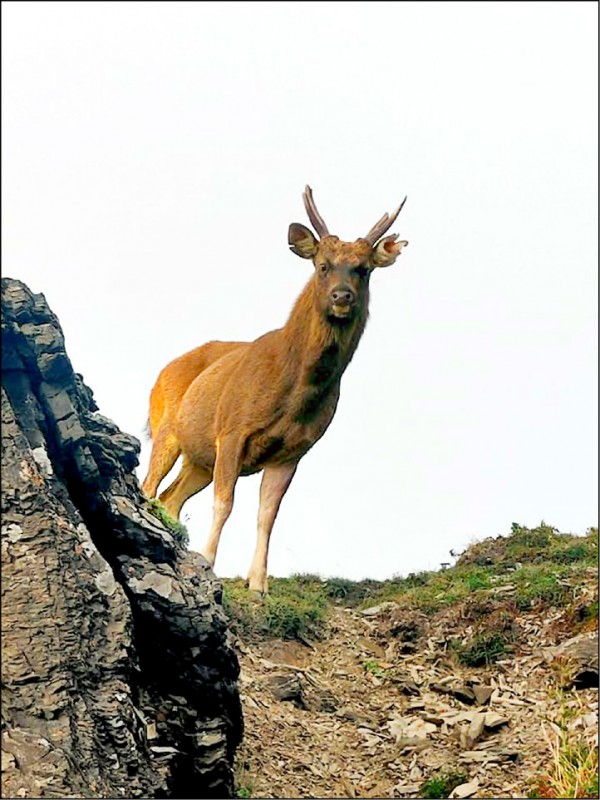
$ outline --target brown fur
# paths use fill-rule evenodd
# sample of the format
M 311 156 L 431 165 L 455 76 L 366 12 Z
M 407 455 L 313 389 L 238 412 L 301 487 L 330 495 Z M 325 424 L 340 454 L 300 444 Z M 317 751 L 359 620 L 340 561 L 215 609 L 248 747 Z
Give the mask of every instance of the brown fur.
M 162 371 L 151 395 L 150 426 L 155 439 L 150 471 L 143 488 L 153 492 L 181 451 L 183 458 L 181 473 L 160 498 L 169 512 L 177 518 L 186 499 L 215 481 L 215 501 L 212 531 L 202 552 L 213 565 L 221 530 L 231 511 L 236 478 L 263 470 L 257 547 L 248 578 L 251 589 L 267 592 L 267 556 L 269 537 L 282 498 L 291 481 L 298 462 L 321 437 L 333 419 L 339 398 L 341 378 L 357 347 L 365 327 L 368 314 L 370 276 L 374 268 L 393 264 L 405 242 L 396 242 L 394 236 L 373 244 L 362 238 L 350 244 L 328 234 L 318 241 L 306 227 L 295 223 L 290 226 L 289 239 L 292 251 L 304 258 L 311 258 L 316 270 L 296 302 L 284 327 L 270 332 L 251 342 L 211 342 L 173 361 Z
M 148 424 L 149 434 L 153 442 L 148 473 L 142 485 L 142 489 L 148 497 L 154 498 L 160 483 L 182 452 L 174 432 L 174 421 L 183 396 L 194 379 L 212 363 L 235 348 L 246 346 L 247 342 L 227 342 L 213 341 L 196 348 L 173 360 L 161 371 L 151 391 Z

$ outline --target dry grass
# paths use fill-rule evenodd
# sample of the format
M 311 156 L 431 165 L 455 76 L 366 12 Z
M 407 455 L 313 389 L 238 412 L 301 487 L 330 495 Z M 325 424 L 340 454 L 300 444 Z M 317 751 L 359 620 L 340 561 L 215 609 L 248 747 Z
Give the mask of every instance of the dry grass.
M 567 698 L 575 696 L 571 693 L 558 692 L 561 699 L 560 713 L 556 721 L 549 721 L 543 730 L 552 757 L 545 773 L 537 779 L 529 798 L 599 798 L 598 771 L 598 735 L 596 730 L 581 729 L 586 717 L 586 709 L 579 700 L 573 699 L 569 702 Z
M 598 748 L 590 745 L 581 737 L 573 741 L 565 731 L 554 731 L 554 736 L 547 734 L 552 752 L 552 761 L 548 773 L 539 779 L 538 785 L 529 797 L 542 798 L 598 798 Z

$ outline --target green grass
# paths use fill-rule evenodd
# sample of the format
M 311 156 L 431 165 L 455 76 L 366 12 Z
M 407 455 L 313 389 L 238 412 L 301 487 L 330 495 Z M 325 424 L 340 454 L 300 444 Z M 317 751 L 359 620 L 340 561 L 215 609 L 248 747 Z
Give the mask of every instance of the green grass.
M 599 610 L 598 603 L 597 599 L 589 604 L 590 605 L 583 606 L 579 612 L 579 617 L 583 623 L 594 619 L 598 620 L 598 614 Z
M 475 593 L 489 588 L 493 585 L 490 573 L 479 567 L 468 567 L 461 569 L 455 567 L 438 572 L 432 571 L 413 573 L 404 578 L 397 577 L 381 583 L 381 585 L 359 604 L 364 607 L 388 600 L 407 606 L 416 608 L 428 614 L 434 613 L 446 607 L 451 606 L 469 597 Z
M 570 596 L 569 588 L 559 581 L 567 575 L 568 569 L 554 565 L 536 565 L 532 564 L 523 568 L 515 573 L 513 581 L 516 585 L 515 599 L 519 609 L 524 610 L 537 606 L 558 606 L 565 605 Z
M 419 796 L 423 798 L 448 798 L 453 789 L 462 784 L 468 781 L 468 776 L 462 771 L 455 770 L 442 773 L 422 783 L 420 790 Z
M 455 643 L 455 650 L 459 661 L 465 665 L 475 667 L 488 666 L 494 663 L 503 656 L 507 654 L 507 648 L 509 644 L 507 637 L 500 632 L 494 632 L 489 634 L 478 634 L 474 638 L 468 645 L 463 645 L 459 643 Z
M 474 628 L 471 640 L 452 645 L 458 661 L 475 666 L 491 664 L 511 651 L 518 633 L 511 624 L 519 611 L 538 610 L 551 606 L 566 607 L 573 600 L 578 581 L 572 579 L 587 572 L 598 562 L 598 530 L 591 527 L 585 536 L 564 535 L 543 522 L 536 528 L 530 529 L 514 523 L 510 535 L 486 539 L 470 546 L 454 566 L 440 571 L 423 571 L 383 581 L 365 580 L 357 582 L 337 577 L 324 579 L 317 575 L 294 575 L 288 578 L 270 578 L 270 595 L 258 602 L 247 590 L 242 579 L 224 579 L 224 605 L 238 631 L 285 638 L 317 637 L 323 632 L 329 610 L 334 606 L 366 607 L 392 600 L 404 609 L 430 615 L 443 612 L 458 620 L 469 618 Z M 580 624 L 593 625 L 598 613 L 597 600 L 581 611 L 585 618 Z M 505 585 L 509 592 L 501 593 Z
M 317 576 L 305 575 L 295 575 L 288 578 L 269 578 L 269 593 L 266 597 L 258 599 L 246 588 L 244 579 L 223 579 L 223 605 L 231 620 L 234 627 L 241 633 L 256 633 L 286 639 L 320 636 L 324 629 L 327 606 L 327 597 L 324 583 Z
M 585 537 L 577 537 L 570 534 L 564 534 L 542 521 L 536 529 L 530 529 L 513 522 L 511 534 L 507 539 L 506 548 L 507 558 L 524 563 L 535 563 L 548 562 L 557 564 L 580 562 L 594 563 L 598 557 L 598 528 L 590 528 L 587 532 Z
M 378 665 L 377 661 L 369 659 L 363 662 L 363 669 L 367 672 L 379 678 L 383 677 L 385 673 L 383 669 Z
M 162 504 L 158 499 L 151 499 L 147 501 L 149 510 L 172 534 L 185 548 L 189 545 L 189 535 L 186 526 L 173 518 L 170 515 Z
M 513 523 L 511 535 L 477 542 L 463 554 L 455 566 L 441 571 L 428 571 L 411 574 L 404 578 L 393 578 L 372 589 L 361 605 L 373 604 L 385 600 L 392 600 L 404 606 L 412 606 L 428 614 L 435 613 L 447 607 L 463 602 L 475 594 L 508 584 L 515 585 L 514 596 L 519 609 L 566 604 L 571 598 L 570 589 L 561 584 L 561 579 L 596 564 L 598 557 L 598 529 L 590 528 L 585 536 L 562 534 L 542 522 L 536 529 L 529 529 Z

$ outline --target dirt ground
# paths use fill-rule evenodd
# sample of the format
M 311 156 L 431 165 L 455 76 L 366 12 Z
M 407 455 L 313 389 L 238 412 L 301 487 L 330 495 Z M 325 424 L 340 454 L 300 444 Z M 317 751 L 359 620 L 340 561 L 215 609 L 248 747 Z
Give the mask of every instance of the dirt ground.
M 245 737 L 237 759 L 237 787 L 239 797 L 274 798 L 412 798 L 422 796 L 424 780 L 453 772 L 459 784 L 451 797 L 527 798 L 534 781 L 549 765 L 557 721 L 568 719 L 568 726 L 597 744 L 598 687 L 559 690 L 554 647 L 567 637 L 561 625 L 565 610 L 549 609 L 539 616 L 531 611 L 516 616 L 521 643 L 515 653 L 487 667 L 463 667 L 452 656 L 450 643 L 456 620 L 443 613 L 432 619 L 408 617 L 393 604 L 385 603 L 373 609 L 358 610 L 337 605 L 331 612 L 327 637 L 319 641 L 236 640 L 241 666 L 240 685 L 245 718 Z M 581 596 L 592 596 L 596 579 L 592 576 L 580 589 Z M 422 632 L 419 637 L 409 635 L 411 630 Z

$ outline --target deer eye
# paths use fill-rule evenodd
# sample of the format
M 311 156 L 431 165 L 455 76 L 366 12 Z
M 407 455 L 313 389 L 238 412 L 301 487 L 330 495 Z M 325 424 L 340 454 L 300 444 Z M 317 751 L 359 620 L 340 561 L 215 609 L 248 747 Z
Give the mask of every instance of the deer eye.
M 369 270 L 368 268 L 364 266 L 360 266 L 355 269 L 355 273 L 361 278 L 365 278 L 369 274 Z
M 328 267 L 327 263 L 321 263 L 318 268 L 320 273 L 323 274 L 327 272 L 328 268 Z

